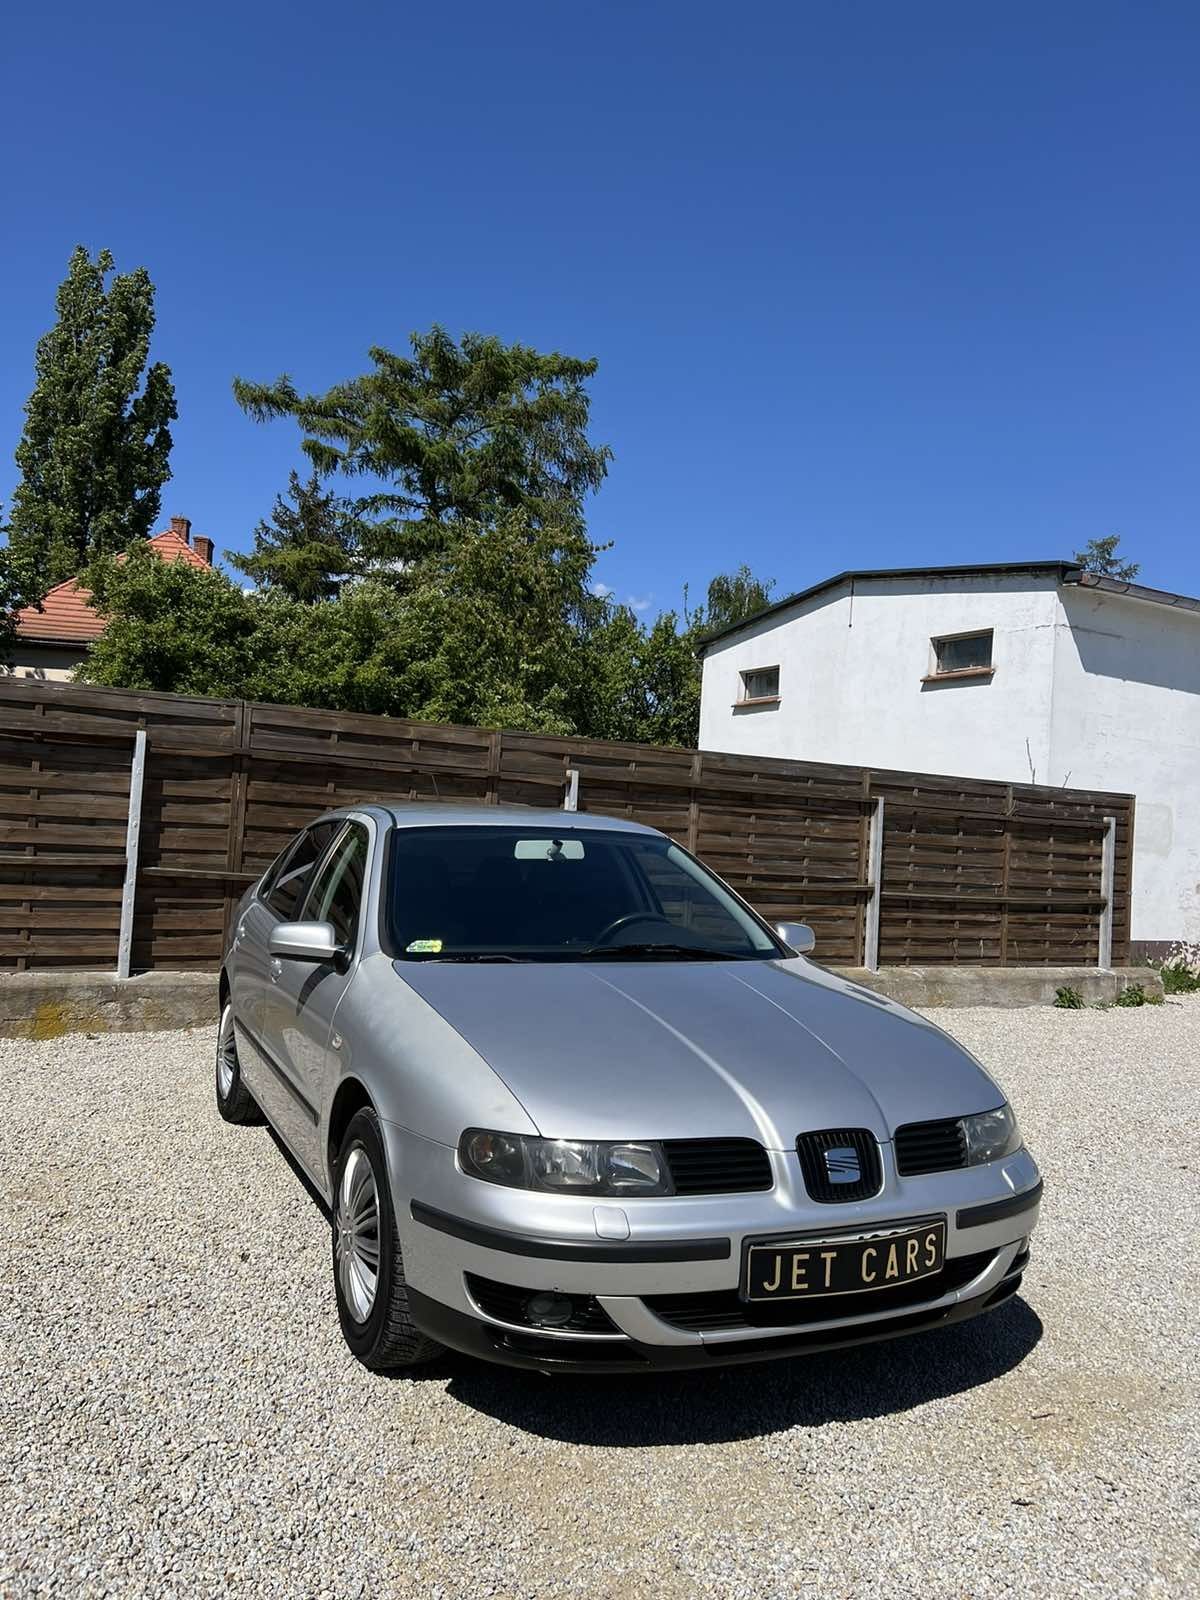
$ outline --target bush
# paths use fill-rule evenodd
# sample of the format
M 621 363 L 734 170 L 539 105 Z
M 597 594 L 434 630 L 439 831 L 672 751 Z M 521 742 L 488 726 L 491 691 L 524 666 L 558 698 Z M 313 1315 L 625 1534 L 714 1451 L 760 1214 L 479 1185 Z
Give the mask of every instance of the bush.
M 1054 1007 L 1068 1009 L 1084 1009 L 1085 1003 L 1082 996 L 1078 990 L 1069 986 L 1063 986 L 1056 989 L 1055 994 Z

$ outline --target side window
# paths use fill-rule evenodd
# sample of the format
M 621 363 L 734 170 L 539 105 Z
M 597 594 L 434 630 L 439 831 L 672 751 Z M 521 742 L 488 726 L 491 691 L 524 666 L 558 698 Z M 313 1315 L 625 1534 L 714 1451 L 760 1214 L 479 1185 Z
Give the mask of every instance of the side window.
M 313 881 L 307 895 L 300 920 L 326 921 L 332 924 L 338 941 L 350 949 L 354 944 L 362 898 L 368 845 L 367 829 L 360 824 L 350 823 Z
M 262 900 L 268 901 L 278 877 L 298 844 L 298 839 L 292 839 L 277 856 L 263 875 L 259 885 L 258 894 Z
M 289 921 L 298 919 L 299 911 L 313 868 L 325 852 L 342 825 L 340 821 L 316 824 L 302 833 L 282 862 L 273 882 L 264 897 L 267 904 L 278 918 Z

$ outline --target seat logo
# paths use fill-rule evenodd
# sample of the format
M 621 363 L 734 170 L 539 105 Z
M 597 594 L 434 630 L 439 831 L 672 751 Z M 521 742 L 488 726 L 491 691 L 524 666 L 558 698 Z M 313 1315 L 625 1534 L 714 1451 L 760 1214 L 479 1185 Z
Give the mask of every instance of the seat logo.
M 840 1184 L 856 1183 L 861 1181 L 862 1173 L 858 1153 L 853 1147 L 845 1146 L 828 1148 L 823 1154 L 827 1173 L 831 1183 Z

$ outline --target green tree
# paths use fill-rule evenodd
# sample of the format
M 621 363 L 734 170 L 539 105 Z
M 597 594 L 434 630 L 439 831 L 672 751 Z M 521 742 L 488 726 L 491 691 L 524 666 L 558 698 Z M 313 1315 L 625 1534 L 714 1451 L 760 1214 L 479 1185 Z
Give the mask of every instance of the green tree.
M 290 474 L 287 496 L 277 495 L 270 521 L 260 521 L 254 532 L 254 549 L 249 553 L 226 551 L 228 561 L 261 587 L 273 589 L 290 598 L 303 602 L 333 598 L 345 580 L 359 569 L 358 526 L 342 499 L 323 489 L 316 473 L 304 484 L 294 470 Z
M 1091 539 L 1084 551 L 1075 553 L 1074 560 L 1086 571 L 1126 581 L 1132 581 L 1140 569 L 1140 564 L 1122 561 L 1116 552 L 1120 541 L 1120 535 L 1112 535 L 1105 538 Z
M 490 526 L 509 511 L 522 510 L 533 528 L 555 525 L 583 528 L 583 499 L 603 482 L 611 452 L 587 439 L 590 402 L 586 384 L 598 364 L 469 332 L 458 343 L 436 324 L 428 333 L 411 335 L 411 358 L 374 346 L 369 353 L 373 369 L 319 394 L 301 395 L 286 374 L 271 385 L 234 379 L 234 397 L 256 421 L 291 416 L 303 431 L 302 447 L 318 473 L 372 478 L 384 485 L 354 502 L 357 515 L 374 520 L 364 536 L 364 554 L 393 569 L 444 548 L 459 523 Z
M 6 545 L 0 548 L 0 663 L 8 663 L 11 659 L 15 637 L 15 623 L 17 611 L 27 604 L 13 569 L 10 549 Z M 0 506 L 0 534 L 7 535 L 8 531 Z
M 585 676 L 577 702 L 576 726 L 588 736 L 640 743 L 694 746 L 698 735 L 700 674 L 695 652 L 698 636 L 694 621 L 686 625 L 675 611 L 661 613 L 647 629 L 629 607 L 605 601 L 587 632 L 584 646 Z
M 133 542 L 124 560 L 102 556 L 87 569 L 85 581 L 92 593 L 92 603 L 108 621 L 105 631 L 93 646 L 78 675 L 92 682 L 134 689 L 233 697 L 250 694 L 256 666 L 272 647 L 270 632 L 261 627 L 262 613 L 237 586 L 216 569 L 199 569 L 183 561 L 163 560 L 144 543 Z
M 488 527 L 466 522 L 457 526 L 444 549 L 418 566 L 403 593 L 376 578 L 355 582 L 336 598 L 305 604 L 274 589 L 246 594 L 221 573 L 157 559 L 146 547 L 132 546 L 125 560 L 104 559 L 89 569 L 87 581 L 107 625 L 82 670 L 89 681 L 117 686 L 225 696 L 539 731 L 570 732 L 585 666 L 578 615 L 593 554 L 585 534 L 533 526 L 517 511 Z
M 461 523 L 440 555 L 420 564 L 404 596 L 399 622 L 379 665 L 394 681 L 407 714 L 429 719 L 548 732 L 570 732 L 578 726 L 576 713 L 585 666 L 579 624 L 594 552 L 585 535 L 577 529 L 533 526 L 525 512 L 517 510 L 489 526 Z
M 169 368 L 160 363 L 147 366 L 154 321 L 154 289 L 145 267 L 113 276 L 113 257 L 105 250 L 93 259 L 82 245 L 72 253 L 68 274 L 57 292 L 57 324 L 37 342 L 35 386 L 26 406 L 26 421 L 15 459 L 21 475 L 13 497 L 9 543 L 14 572 L 26 595 L 39 598 L 51 585 L 79 573 L 90 561 L 149 534 L 159 513 L 161 487 L 169 479 L 170 423 L 177 415 Z
M 716 575 L 709 584 L 704 615 L 705 632 L 717 632 L 737 624 L 771 604 L 771 593 L 775 586 L 775 579 L 758 580 L 748 566 L 742 563 L 733 573 Z

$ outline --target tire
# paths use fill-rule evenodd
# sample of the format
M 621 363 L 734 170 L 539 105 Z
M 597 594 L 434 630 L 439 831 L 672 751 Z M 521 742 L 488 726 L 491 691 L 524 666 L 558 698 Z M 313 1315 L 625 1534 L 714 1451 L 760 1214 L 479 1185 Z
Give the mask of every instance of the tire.
M 350 1350 L 363 1365 L 378 1372 L 420 1365 L 441 1354 L 443 1347 L 416 1328 L 412 1321 L 380 1127 L 374 1111 L 366 1107 L 352 1116 L 343 1136 L 334 1169 L 332 1268 L 341 1331 Z
M 217 1108 L 221 1116 L 226 1122 L 236 1125 L 261 1125 L 265 1120 L 258 1106 L 244 1085 L 238 1060 L 232 1005 L 227 999 L 222 1011 L 218 1036 L 215 1069 L 215 1089 Z

